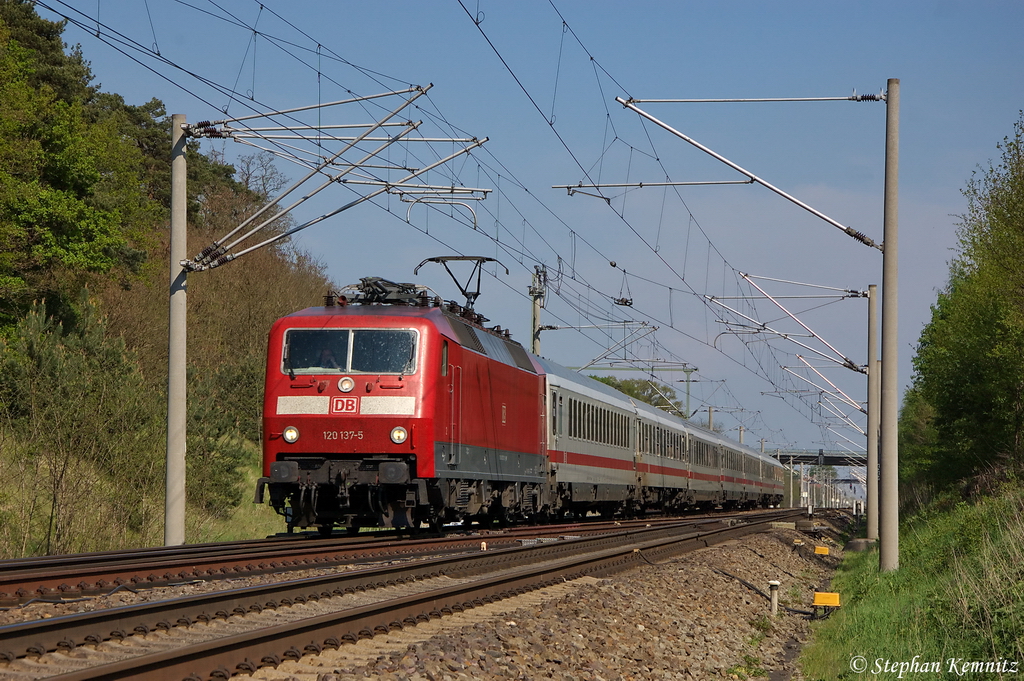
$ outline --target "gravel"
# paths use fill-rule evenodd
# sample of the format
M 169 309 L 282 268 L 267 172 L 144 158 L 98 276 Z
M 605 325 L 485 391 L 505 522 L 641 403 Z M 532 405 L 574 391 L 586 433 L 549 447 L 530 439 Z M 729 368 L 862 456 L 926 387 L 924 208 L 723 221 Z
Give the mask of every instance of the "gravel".
M 779 681 L 791 678 L 794 668 L 793 659 L 809 634 L 807 617 L 783 611 L 772 619 L 767 600 L 735 578 L 744 580 L 767 593 L 769 580 L 780 580 L 780 603 L 796 609 L 810 610 L 814 591 L 824 588 L 842 555 L 838 545 L 827 539 L 816 541 L 796 531 L 782 529 L 759 534 L 602 579 L 583 579 L 533 596 L 534 602 L 525 606 L 506 601 L 450 618 L 438 631 L 415 628 L 281 665 L 277 670 L 261 670 L 255 678 L 300 681 L 338 681 L 364 678 L 427 681 L 478 679 L 575 679 L 600 681 L 618 679 L 685 679 L 689 680 L 763 678 Z M 814 545 L 829 545 L 830 556 L 814 555 Z

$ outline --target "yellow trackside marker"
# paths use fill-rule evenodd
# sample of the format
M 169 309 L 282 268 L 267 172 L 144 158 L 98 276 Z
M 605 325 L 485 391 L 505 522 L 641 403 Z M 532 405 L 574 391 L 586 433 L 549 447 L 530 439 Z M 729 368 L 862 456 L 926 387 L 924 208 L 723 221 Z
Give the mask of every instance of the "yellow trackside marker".
M 813 606 L 840 607 L 840 596 L 838 593 L 822 592 L 815 592 L 814 595 Z
M 817 546 L 815 548 L 815 554 L 825 555 L 829 555 L 829 547 Z

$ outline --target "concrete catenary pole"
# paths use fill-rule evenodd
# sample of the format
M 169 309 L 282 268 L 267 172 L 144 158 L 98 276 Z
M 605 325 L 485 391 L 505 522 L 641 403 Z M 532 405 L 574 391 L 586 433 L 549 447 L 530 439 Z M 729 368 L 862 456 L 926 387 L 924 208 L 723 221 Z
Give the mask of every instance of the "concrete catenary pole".
M 881 428 L 880 541 L 880 571 L 891 571 L 899 568 L 898 465 L 898 332 L 898 173 L 899 151 L 899 79 L 891 78 L 887 84 L 883 235 L 884 233 L 882 317 Z
M 867 531 L 867 539 L 874 541 L 878 539 L 878 424 L 880 407 L 878 397 L 879 393 L 878 389 L 880 380 L 877 356 L 878 350 L 877 285 L 871 284 L 868 291 L 868 337 L 867 442 L 866 501 Z
M 186 272 L 180 263 L 187 258 L 186 227 L 187 213 L 186 154 L 185 115 L 175 114 L 172 118 L 171 204 L 170 237 L 169 336 L 167 430 L 165 518 L 164 543 L 167 547 L 185 543 L 185 466 L 186 438 Z

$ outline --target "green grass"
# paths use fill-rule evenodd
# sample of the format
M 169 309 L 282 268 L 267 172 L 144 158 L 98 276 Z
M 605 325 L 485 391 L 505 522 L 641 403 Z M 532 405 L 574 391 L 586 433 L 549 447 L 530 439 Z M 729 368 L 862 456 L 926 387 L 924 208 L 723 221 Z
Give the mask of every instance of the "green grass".
M 920 662 L 941 661 L 941 674 L 930 673 L 927 678 L 998 678 L 994 676 L 963 676 L 947 670 L 949 658 L 983 662 L 1024 659 L 1024 491 L 1014 490 L 1003 496 L 983 499 L 971 504 L 962 502 L 943 508 L 936 504 L 902 525 L 900 541 L 900 570 L 888 573 L 878 573 L 878 552 L 848 553 L 833 581 L 833 590 L 840 593 L 844 605 L 827 620 L 814 626 L 813 642 L 802 652 L 801 662 L 806 680 L 870 679 L 898 678 L 898 673 L 872 673 L 876 661 L 911 662 L 916 654 Z M 864 674 L 850 671 L 852 657 L 862 655 L 870 666 Z
M 765 677 L 769 676 L 767 670 L 761 668 L 761 660 L 751 655 L 744 655 L 744 664 L 733 666 L 726 671 L 726 673 L 743 681 L 752 678 Z
M 227 518 L 221 519 L 195 516 L 189 524 L 188 531 L 188 542 L 198 543 L 232 541 L 248 539 L 259 539 L 284 531 L 286 525 L 284 519 L 275 513 L 268 503 L 259 505 L 252 503 L 256 482 L 262 473 L 254 467 L 245 469 L 243 480 L 240 484 L 244 496 L 240 505 L 233 509 Z

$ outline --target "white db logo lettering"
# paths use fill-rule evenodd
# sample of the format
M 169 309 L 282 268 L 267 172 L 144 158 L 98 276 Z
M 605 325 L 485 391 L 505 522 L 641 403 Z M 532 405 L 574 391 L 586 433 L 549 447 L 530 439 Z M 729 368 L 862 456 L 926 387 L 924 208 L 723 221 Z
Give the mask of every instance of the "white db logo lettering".
M 332 400 L 331 412 L 337 414 L 354 414 L 358 413 L 358 397 L 333 397 Z

